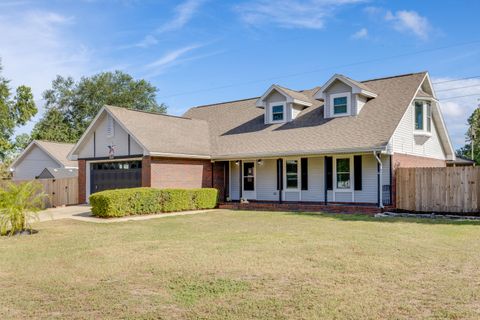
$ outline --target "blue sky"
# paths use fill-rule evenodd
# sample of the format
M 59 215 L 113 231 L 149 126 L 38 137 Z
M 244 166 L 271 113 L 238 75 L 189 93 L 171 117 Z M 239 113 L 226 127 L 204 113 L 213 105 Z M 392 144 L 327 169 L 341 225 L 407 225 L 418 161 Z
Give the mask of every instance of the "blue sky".
M 169 113 L 179 115 L 192 106 L 259 96 L 274 82 L 295 89 L 307 89 L 324 83 L 333 73 L 341 73 L 358 80 L 428 70 L 434 82 L 438 82 L 480 75 L 480 38 L 479 1 L 413 1 L 311 0 L 307 1 L 285 0 L 272 1 L 256 0 L 234 1 L 194 0 L 179 1 L 145 0 L 26 1 L 0 0 L 0 54 L 5 76 L 12 80 L 12 85 L 26 84 L 33 88 L 36 100 L 42 106 L 41 95 L 56 75 L 79 77 L 105 71 L 118 69 L 148 80 L 159 88 L 158 100 L 169 105 Z M 479 102 L 480 95 L 480 78 L 437 84 L 438 97 L 444 98 L 475 94 L 479 95 L 441 101 L 441 106 L 455 147 L 463 144 L 467 118 Z M 32 128 L 30 123 L 18 132 L 27 132 Z

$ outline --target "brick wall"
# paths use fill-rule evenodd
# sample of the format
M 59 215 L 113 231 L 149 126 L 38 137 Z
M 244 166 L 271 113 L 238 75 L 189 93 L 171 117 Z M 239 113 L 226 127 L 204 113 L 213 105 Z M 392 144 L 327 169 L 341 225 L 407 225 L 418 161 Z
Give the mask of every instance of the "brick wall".
M 212 164 L 210 160 L 196 159 L 164 158 L 159 158 L 155 157 L 150 159 L 150 171 L 151 187 L 160 188 L 193 188 L 212 187 Z M 146 171 L 147 167 L 142 170 Z
M 79 204 L 87 203 L 86 202 L 86 161 L 84 160 L 78 160 L 78 198 Z
M 221 201 L 225 201 L 225 200 L 228 195 L 228 162 L 217 162 L 213 163 L 213 187 L 219 190 L 219 200 Z
M 144 156 L 142 159 L 142 187 L 151 187 L 151 157 L 149 156 Z

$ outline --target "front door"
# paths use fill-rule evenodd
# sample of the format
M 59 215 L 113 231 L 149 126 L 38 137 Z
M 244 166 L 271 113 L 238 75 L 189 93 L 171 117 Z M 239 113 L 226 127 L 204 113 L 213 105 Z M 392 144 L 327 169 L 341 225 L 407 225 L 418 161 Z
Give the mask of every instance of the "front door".
M 256 177 L 255 176 L 256 170 L 254 161 L 250 162 L 243 162 L 242 189 L 242 198 L 246 199 L 250 199 L 252 200 L 256 199 L 256 191 L 255 189 L 256 185 L 255 181 Z

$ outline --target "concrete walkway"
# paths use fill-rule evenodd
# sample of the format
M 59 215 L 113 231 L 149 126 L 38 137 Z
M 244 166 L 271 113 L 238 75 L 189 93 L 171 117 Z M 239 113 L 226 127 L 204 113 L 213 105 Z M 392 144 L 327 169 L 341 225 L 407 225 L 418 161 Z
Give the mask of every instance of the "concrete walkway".
M 99 218 L 92 216 L 91 207 L 87 205 L 76 205 L 72 206 L 68 206 L 55 208 L 51 208 L 41 211 L 39 215 L 40 221 L 47 221 L 63 219 L 72 219 L 82 221 L 97 223 L 110 223 L 130 221 L 138 221 L 169 217 L 174 216 L 189 215 L 214 211 L 216 209 L 187 211 L 181 212 L 155 214 L 151 215 L 131 216 L 116 218 Z

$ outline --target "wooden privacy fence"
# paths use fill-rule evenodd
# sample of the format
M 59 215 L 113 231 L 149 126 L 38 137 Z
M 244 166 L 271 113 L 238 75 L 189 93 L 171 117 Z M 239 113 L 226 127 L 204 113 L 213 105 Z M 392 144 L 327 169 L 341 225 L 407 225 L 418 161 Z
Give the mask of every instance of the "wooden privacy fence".
M 414 211 L 435 212 L 470 213 L 480 213 L 480 167 L 443 167 L 441 168 L 400 168 L 396 169 L 396 205 L 397 209 Z
M 45 207 L 56 207 L 65 205 L 69 205 L 78 204 L 78 178 L 74 177 L 75 178 L 55 179 L 37 179 L 34 181 L 42 185 L 44 191 L 48 196 L 45 201 Z M 12 181 L 15 183 L 21 183 L 27 181 Z M 8 182 L 0 182 L 0 186 L 5 184 Z

